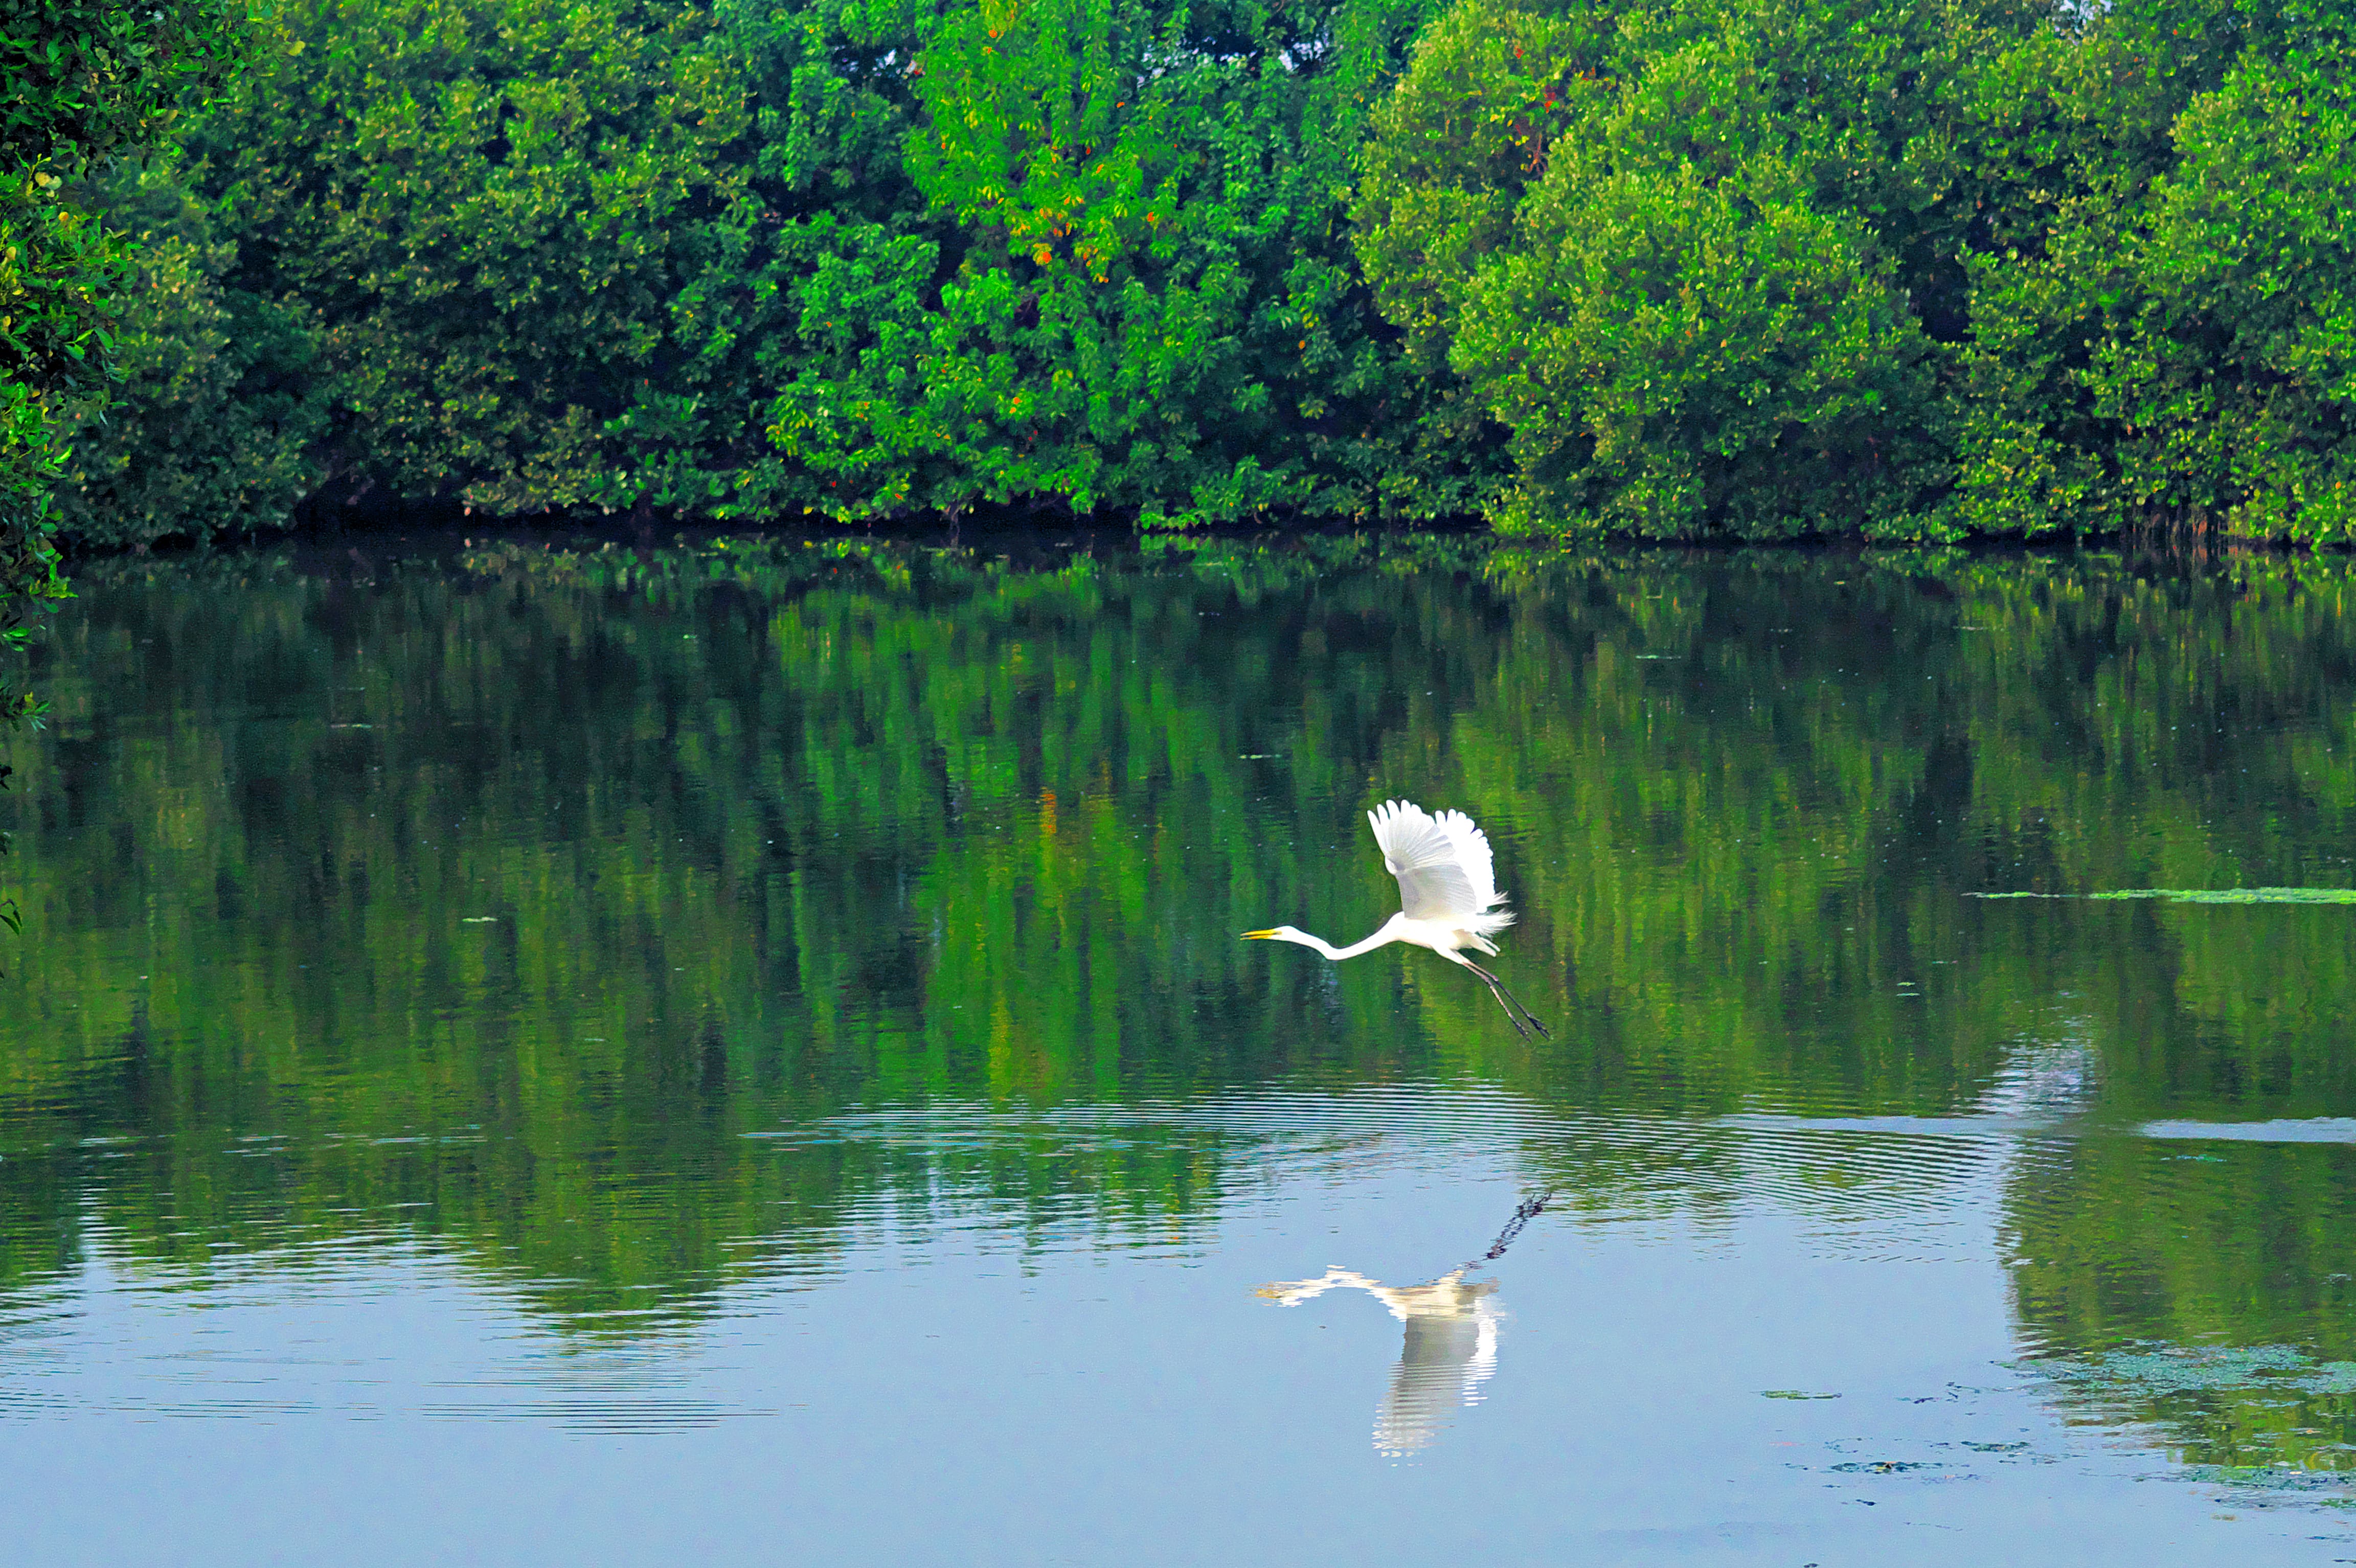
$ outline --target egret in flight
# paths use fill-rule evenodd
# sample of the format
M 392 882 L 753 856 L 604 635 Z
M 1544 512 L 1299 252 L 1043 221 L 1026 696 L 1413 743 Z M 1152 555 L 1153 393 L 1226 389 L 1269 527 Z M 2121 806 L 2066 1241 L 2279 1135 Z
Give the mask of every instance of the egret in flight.
M 1404 908 L 1370 937 L 1338 950 L 1321 938 L 1289 926 L 1245 933 L 1247 938 L 1290 942 L 1315 949 L 1329 960 L 1342 961 L 1397 942 L 1423 946 L 1475 975 L 1491 989 L 1519 1034 L 1551 1034 L 1505 987 L 1499 977 L 1463 955 L 1471 950 L 1494 955 L 1499 950 L 1490 937 L 1515 923 L 1494 886 L 1492 848 L 1485 836 L 1460 811 L 1444 811 L 1435 817 L 1412 803 L 1394 800 L 1367 814 L 1387 869 L 1398 880 Z

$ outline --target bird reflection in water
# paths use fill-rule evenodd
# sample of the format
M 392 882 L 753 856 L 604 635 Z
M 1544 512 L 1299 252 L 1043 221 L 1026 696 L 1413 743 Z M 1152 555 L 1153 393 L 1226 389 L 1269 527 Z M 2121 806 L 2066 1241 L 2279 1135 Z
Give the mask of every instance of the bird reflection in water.
M 1405 1327 L 1404 1342 L 1389 1389 L 1377 1410 L 1373 1434 L 1374 1447 L 1387 1457 L 1408 1457 L 1431 1444 L 1458 1408 L 1477 1404 L 1496 1363 L 1500 1312 L 1491 1298 L 1498 1286 L 1494 1280 L 1467 1282 L 1468 1264 L 1425 1284 L 1397 1288 L 1334 1264 L 1321 1278 L 1261 1285 L 1256 1294 L 1284 1306 L 1296 1306 L 1334 1288 L 1361 1289 L 1380 1300 Z

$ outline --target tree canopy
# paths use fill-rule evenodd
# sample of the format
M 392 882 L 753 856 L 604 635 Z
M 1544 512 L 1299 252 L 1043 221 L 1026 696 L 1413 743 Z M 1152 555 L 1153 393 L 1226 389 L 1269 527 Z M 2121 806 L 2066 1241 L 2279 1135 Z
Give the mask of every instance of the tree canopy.
M 121 241 L 76 199 L 70 186 L 102 159 L 136 147 L 168 129 L 182 104 L 218 85 L 234 60 L 244 9 L 222 0 L 165 0 L 133 5 L 104 0 L 9 0 L 0 7 L 0 76 L 9 86 L 0 108 L 0 643 L 20 644 L 27 604 L 61 594 L 47 511 L 63 455 L 59 435 L 73 403 L 104 400 L 113 295 L 124 282 L 126 255 Z M 0 697 L 0 713 L 21 718 L 24 698 Z
M 2345 6 L 2141 0 L 2094 9 L 2007 0 L 814 0 L 774 7 L 656 0 L 311 0 L 276 20 L 262 61 L 220 110 L 191 124 L 168 167 L 109 173 L 95 194 L 119 223 L 150 235 L 125 361 L 134 414 L 85 432 L 63 504 L 80 537 L 115 544 L 270 526 L 349 500 L 458 505 L 499 515 L 595 509 L 698 517 L 886 519 L 988 509 L 1183 526 L 1236 519 L 1483 517 L 1516 532 L 1770 539 L 1836 532 L 1908 540 L 2188 527 L 2320 542 L 2349 538 L 2351 126 Z
M 0 0 L 0 651 L 15 652 L 26 642 L 28 616 L 67 593 L 54 539 L 72 427 L 102 418 L 113 399 L 115 326 L 133 280 L 132 248 L 80 198 L 80 182 L 103 161 L 130 154 L 169 131 L 182 110 L 216 91 L 235 64 L 243 32 L 244 6 L 221 0 Z M 38 710 L 37 699 L 0 677 L 0 723 L 15 725 Z M 0 905 L 0 920 L 15 923 L 14 905 Z
M 1603 528 L 1658 537 L 1848 532 L 1897 539 L 2117 530 L 2163 519 L 2322 541 L 2348 538 L 2345 351 L 2351 258 L 2338 239 L 2355 184 L 2340 9 L 2147 0 L 2079 9 L 1985 0 L 1691 0 L 1626 7 L 1462 0 L 1432 27 L 1378 117 L 1358 198 L 1361 256 L 1384 311 L 1512 430 L 1518 485 L 1503 514 L 1537 530 Z

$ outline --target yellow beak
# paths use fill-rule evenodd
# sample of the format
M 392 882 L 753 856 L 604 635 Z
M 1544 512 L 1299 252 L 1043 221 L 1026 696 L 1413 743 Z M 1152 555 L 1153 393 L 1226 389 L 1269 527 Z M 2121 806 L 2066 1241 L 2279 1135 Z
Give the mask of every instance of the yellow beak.
M 1245 939 L 1271 939 L 1276 935 L 1276 932 L 1272 930 L 1260 930 L 1241 933 Z

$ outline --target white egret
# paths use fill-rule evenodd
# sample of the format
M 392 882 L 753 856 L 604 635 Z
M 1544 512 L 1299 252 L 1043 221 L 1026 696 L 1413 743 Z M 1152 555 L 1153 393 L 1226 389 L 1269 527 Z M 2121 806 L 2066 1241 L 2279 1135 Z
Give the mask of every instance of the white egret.
M 1519 1034 L 1551 1034 L 1492 973 L 1464 955 L 1468 950 L 1494 955 L 1500 950 L 1490 937 L 1512 924 L 1515 916 L 1499 906 L 1503 901 L 1494 885 L 1492 848 L 1484 835 L 1460 811 L 1443 811 L 1436 818 L 1413 803 L 1393 800 L 1367 814 L 1387 869 L 1398 880 L 1403 908 L 1374 934 L 1348 947 L 1336 949 L 1322 938 L 1290 926 L 1244 933 L 1246 938 L 1290 942 L 1312 948 L 1331 961 L 1344 960 L 1396 942 L 1419 945 L 1475 974 L 1491 989 Z

